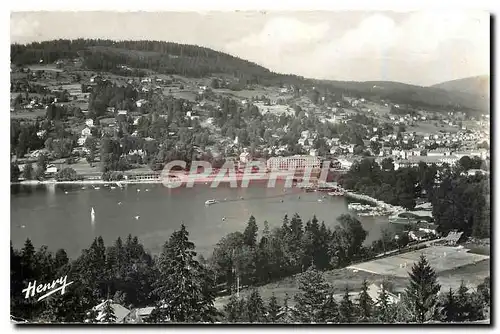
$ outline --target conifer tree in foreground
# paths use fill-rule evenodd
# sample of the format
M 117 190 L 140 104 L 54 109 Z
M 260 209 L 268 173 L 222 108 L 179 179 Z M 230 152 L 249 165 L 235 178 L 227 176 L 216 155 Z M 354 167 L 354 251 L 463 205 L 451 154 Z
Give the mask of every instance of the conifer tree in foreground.
M 293 318 L 291 314 L 291 310 L 289 307 L 288 302 L 290 298 L 287 292 L 286 294 L 285 292 L 285 296 L 283 304 L 283 314 L 281 318 L 281 322 L 286 323 L 291 323 L 293 322 Z
M 342 323 L 351 323 L 354 321 L 355 315 L 355 308 L 350 298 L 349 292 L 349 288 L 346 284 L 345 292 L 339 307 L 340 321 Z
M 267 306 L 268 313 L 267 318 L 268 322 L 275 323 L 279 321 L 281 308 L 278 303 L 277 299 L 273 293 L 269 301 L 268 308 Z
M 337 302 L 335 301 L 334 294 L 334 288 L 330 287 L 325 300 L 322 310 L 322 320 L 327 323 L 338 323 L 339 321 L 339 313 Z
M 103 316 L 100 321 L 101 322 L 108 323 L 112 323 L 116 322 L 117 317 L 115 315 L 114 310 L 112 306 L 112 301 L 108 299 L 109 300 L 106 300 L 102 310 L 103 314 Z
M 409 272 L 410 280 L 409 284 L 406 290 L 408 300 L 415 315 L 413 321 L 423 323 L 433 319 L 436 313 L 437 297 L 440 290 L 440 286 L 437 282 L 437 276 L 435 272 L 428 262 L 424 255 L 422 254 L 418 262 L 414 264 L 410 273 Z
M 312 323 L 324 322 L 323 313 L 323 307 L 325 303 L 325 295 L 328 290 L 329 292 L 329 285 L 325 282 L 321 273 L 313 268 L 312 267 L 298 277 L 298 282 L 299 288 L 302 292 L 295 295 L 296 306 L 293 312 L 293 317 L 295 322 L 307 323 L 314 322 Z
M 362 289 L 360 294 L 359 295 L 358 299 L 359 319 L 360 322 L 366 322 L 370 321 L 372 315 L 373 301 L 369 294 L 368 293 L 368 284 L 365 278 L 362 283 Z
M 256 322 L 261 323 L 265 322 L 265 315 L 266 311 L 265 308 L 264 303 L 257 289 L 254 288 L 251 293 L 247 300 L 246 305 L 246 318 L 248 322 L 252 323 Z
M 446 298 L 443 304 L 442 314 L 443 318 L 443 321 L 450 322 L 456 321 L 456 313 L 457 311 L 456 298 L 451 287 L 450 287 L 449 291 L 446 295 Z
M 242 303 L 235 294 L 232 294 L 230 298 L 228 303 L 224 306 L 224 311 L 225 321 L 233 323 L 242 322 L 243 320 L 243 310 L 244 302 Z
M 258 228 L 255 217 L 252 215 L 250 217 L 246 227 L 243 233 L 244 239 L 245 244 L 251 247 L 255 247 L 256 245 Z
M 482 306 L 478 299 L 475 298 L 474 294 L 470 293 L 469 290 L 462 280 L 461 284 L 456 293 L 455 302 L 455 321 L 461 322 L 468 321 L 474 321 L 483 319 Z
M 377 302 L 377 309 L 376 311 L 378 320 L 383 323 L 389 323 L 394 321 L 394 313 L 390 304 L 389 297 L 389 296 L 386 289 L 384 285 L 382 285 L 382 289 L 379 295 Z
M 159 279 L 153 292 L 158 297 L 159 302 L 155 311 L 152 315 L 155 321 L 160 322 L 170 321 L 173 322 L 214 322 L 218 313 L 214 306 L 214 286 L 211 275 L 209 275 L 207 271 L 196 259 L 195 245 L 188 238 L 188 232 L 183 224 L 181 229 L 173 233 L 168 242 L 165 243 L 163 250 L 160 256 L 158 265 L 159 273 Z

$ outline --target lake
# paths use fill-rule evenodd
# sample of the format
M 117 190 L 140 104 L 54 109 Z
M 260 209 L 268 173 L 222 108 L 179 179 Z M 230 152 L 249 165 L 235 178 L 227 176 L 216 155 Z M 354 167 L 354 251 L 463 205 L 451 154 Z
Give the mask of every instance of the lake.
M 137 237 L 153 253 L 157 253 L 170 235 L 184 223 L 190 234 L 190 238 L 195 244 L 198 252 L 205 256 L 210 255 L 215 244 L 228 232 L 243 231 L 251 214 L 255 216 L 261 233 L 264 220 L 268 221 L 271 228 L 281 226 L 284 215 L 288 213 L 289 219 L 295 213 L 299 214 L 304 222 L 316 215 L 319 221 L 332 228 L 337 224 L 336 218 L 343 213 L 347 213 L 347 200 L 342 197 L 331 197 L 323 193 L 317 192 L 308 193 L 296 188 L 283 189 L 279 182 L 275 188 L 268 188 L 263 185 L 251 185 L 247 188 L 231 188 L 227 185 L 221 184 L 215 189 L 205 185 L 197 185 L 192 188 L 169 189 L 160 184 L 127 184 L 124 189 L 101 186 L 97 189 L 90 185 L 64 185 L 41 185 L 35 186 L 11 185 L 11 239 L 15 248 L 21 248 L 27 237 L 31 239 L 36 249 L 46 244 L 51 252 L 63 247 L 71 258 L 77 257 L 83 248 L 87 248 L 95 237 L 102 236 L 106 245 L 110 245 L 119 236 L 125 238 L 129 233 Z M 358 217 L 368 232 L 367 243 L 379 238 L 381 229 L 389 225 L 386 217 Z M 207 207 L 203 204 L 209 199 L 216 199 L 221 202 Z M 95 211 L 95 223 L 91 223 L 91 211 L 93 207 Z

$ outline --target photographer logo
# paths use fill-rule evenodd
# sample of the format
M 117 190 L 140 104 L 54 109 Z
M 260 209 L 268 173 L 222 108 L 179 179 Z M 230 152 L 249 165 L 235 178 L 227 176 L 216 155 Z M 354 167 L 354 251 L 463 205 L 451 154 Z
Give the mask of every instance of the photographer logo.
M 40 296 L 36 301 L 40 301 L 59 291 L 61 292 L 61 295 L 63 295 L 67 286 L 72 285 L 73 281 L 67 283 L 67 275 L 54 280 L 50 283 L 42 284 L 37 285 L 37 281 L 29 282 L 28 287 L 22 290 L 23 293 L 25 293 L 25 298 L 27 299 L 46 292 L 46 293 Z

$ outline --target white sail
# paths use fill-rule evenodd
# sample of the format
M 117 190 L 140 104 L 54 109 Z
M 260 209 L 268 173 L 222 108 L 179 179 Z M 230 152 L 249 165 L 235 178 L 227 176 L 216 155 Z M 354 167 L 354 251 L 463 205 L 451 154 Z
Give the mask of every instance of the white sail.
M 95 219 L 95 211 L 93 207 L 91 209 L 91 222 L 94 223 Z

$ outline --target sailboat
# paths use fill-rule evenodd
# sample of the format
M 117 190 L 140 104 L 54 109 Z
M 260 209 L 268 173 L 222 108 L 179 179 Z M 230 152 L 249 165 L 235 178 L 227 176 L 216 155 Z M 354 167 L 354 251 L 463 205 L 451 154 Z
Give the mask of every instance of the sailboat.
M 94 222 L 95 220 L 95 211 L 93 207 L 91 209 L 91 221 Z

